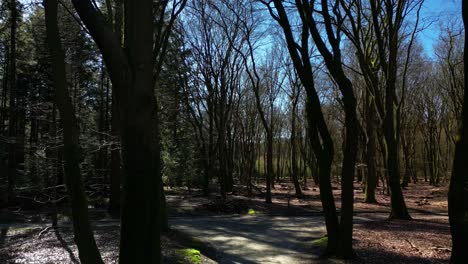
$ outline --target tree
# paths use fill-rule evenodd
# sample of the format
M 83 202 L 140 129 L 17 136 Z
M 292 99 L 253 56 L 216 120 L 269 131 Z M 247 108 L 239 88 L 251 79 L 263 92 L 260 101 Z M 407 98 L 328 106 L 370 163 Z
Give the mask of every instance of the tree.
M 14 191 L 15 181 L 17 177 L 17 137 L 17 85 L 16 56 L 17 58 L 16 49 L 17 27 L 18 13 L 16 0 L 9 0 L 10 16 L 10 42 L 9 46 L 10 50 L 8 59 L 9 63 L 8 79 L 9 95 L 9 112 L 8 135 L 9 139 L 8 150 L 8 201 L 12 201 L 14 198 Z
M 125 1 L 124 5 L 125 15 L 125 49 L 121 47 L 118 37 L 102 15 L 90 1 L 72 1 L 78 14 L 98 46 L 108 69 L 119 110 L 124 174 L 124 195 L 121 222 L 120 263 L 161 263 L 160 238 L 160 188 L 161 179 L 160 146 L 155 135 L 159 135 L 158 114 L 154 92 L 153 21 L 153 1 Z
M 74 239 L 79 250 L 79 256 L 82 263 L 103 263 L 101 256 L 95 242 L 88 215 L 88 207 L 81 175 L 80 164 L 81 156 L 79 136 L 79 131 L 74 110 L 67 86 L 64 56 L 60 39 L 57 18 L 57 7 L 58 5 L 56 0 L 44 0 L 47 35 L 47 40 L 52 60 L 53 76 L 53 82 L 55 89 L 56 102 L 60 111 L 60 115 L 63 127 L 63 135 L 65 167 L 65 175 L 68 192 L 71 199 Z
M 297 160 L 298 148 L 297 130 L 298 126 L 297 123 L 298 109 L 298 105 L 300 97 L 301 90 L 301 86 L 294 70 L 289 67 L 286 68 L 290 88 L 291 90 L 289 95 L 291 104 L 291 129 L 290 133 L 291 157 L 291 174 L 297 196 L 302 196 L 302 191 L 299 183 L 298 158 Z
M 468 75 L 466 70 L 468 67 L 468 43 L 465 41 L 464 52 L 464 91 L 459 138 L 456 144 L 452 175 L 450 181 L 448 197 L 449 211 L 449 219 L 452 238 L 452 248 L 451 263 L 457 264 L 466 263 L 468 260 L 468 252 L 465 247 L 468 243 L 468 190 L 467 186 L 468 178 L 468 127 L 465 125 L 468 124 Z M 466 26 L 468 25 L 468 1 L 462 0 L 462 7 L 463 22 L 465 27 L 465 40 L 467 36 Z
M 253 20 L 252 13 L 247 13 L 247 15 L 240 19 L 241 23 L 241 29 L 246 40 L 247 50 L 245 51 L 238 49 L 237 50 L 241 55 L 245 66 L 248 79 L 250 81 L 250 85 L 254 93 L 255 103 L 260 120 L 265 132 L 266 152 L 265 151 L 266 157 L 266 170 L 266 188 L 265 203 L 272 203 L 271 190 L 272 185 L 274 185 L 273 180 L 273 141 L 274 133 L 272 113 L 273 113 L 273 104 L 275 97 L 274 87 L 263 87 L 264 85 L 263 81 L 268 78 L 268 73 L 266 69 L 262 70 L 257 66 L 258 62 L 255 57 L 255 40 L 252 36 L 255 30 Z M 270 115 L 268 116 L 265 108 L 262 102 L 261 93 L 261 88 L 265 88 L 270 90 L 268 101 L 269 111 L 270 109 Z M 241 18 L 239 14 L 237 18 Z
M 419 21 L 419 13 L 421 9 L 423 0 L 413 1 L 401 1 L 397 3 L 393 1 L 388 0 L 381 2 L 373 0 L 370 1 L 372 22 L 374 35 L 377 45 L 379 65 L 384 75 L 385 92 L 384 90 L 385 100 L 383 104 L 380 108 L 384 109 L 382 119 L 382 126 L 384 137 L 384 152 L 386 161 L 389 186 L 391 190 L 391 209 L 390 218 L 403 219 L 411 219 L 406 206 L 400 182 L 399 147 L 400 109 L 404 96 L 406 72 L 412 45 L 417 27 L 417 22 L 412 32 L 409 46 L 407 50 L 407 57 L 403 71 L 402 82 L 402 95 L 399 102 L 397 95 L 398 60 L 400 52 L 399 47 L 401 43 L 402 37 L 401 38 L 403 23 L 407 15 L 416 9 L 417 21 Z
M 353 256 L 352 243 L 353 203 L 353 186 L 358 138 L 356 104 L 352 84 L 343 71 L 340 48 L 340 29 L 333 26 L 332 17 L 329 12 L 329 1 L 321 1 L 321 15 L 326 31 L 326 37 L 322 38 L 315 19 L 315 4 L 307 1 L 296 1 L 294 8 L 296 9 L 301 23 L 300 44 L 295 41 L 289 18 L 282 1 L 273 1 L 276 14 L 270 4 L 265 2 L 272 16 L 282 28 L 290 55 L 296 70 L 307 93 L 307 115 L 311 137 L 311 144 L 319 161 L 320 185 L 320 194 L 325 215 L 328 238 L 327 253 L 337 254 L 346 258 Z M 310 60 L 309 47 L 309 36 L 311 36 L 333 79 L 337 83 L 343 97 L 343 102 L 345 113 L 346 138 L 345 142 L 342 176 L 342 207 L 341 222 L 338 221 L 334 199 L 331 187 L 331 164 L 334 156 L 333 141 L 324 119 L 320 101 L 314 86 L 314 79 Z M 342 17 L 338 10 L 334 8 L 334 19 L 341 23 Z M 338 0 L 335 5 L 339 4 Z
M 208 179 L 212 173 L 217 174 L 220 194 L 225 200 L 226 193 L 232 191 L 232 173 L 229 167 L 230 160 L 229 129 L 232 123 L 232 112 L 235 105 L 234 100 L 235 90 L 239 84 L 241 72 L 241 65 L 239 55 L 234 51 L 240 48 L 243 42 L 240 34 L 239 21 L 232 21 L 232 23 L 226 23 L 227 17 L 232 16 L 232 12 L 225 8 L 223 2 L 211 1 L 198 1 L 191 7 L 194 12 L 189 18 L 191 23 L 187 26 L 187 33 L 193 58 L 194 77 L 196 81 L 198 93 L 202 95 L 204 99 L 202 103 L 208 119 L 208 144 L 198 144 L 205 149 L 204 153 L 206 165 L 205 174 Z M 195 117 L 196 125 L 202 129 L 202 121 Z M 200 142 L 204 140 L 204 136 L 199 138 Z M 216 161 L 218 166 L 214 166 Z

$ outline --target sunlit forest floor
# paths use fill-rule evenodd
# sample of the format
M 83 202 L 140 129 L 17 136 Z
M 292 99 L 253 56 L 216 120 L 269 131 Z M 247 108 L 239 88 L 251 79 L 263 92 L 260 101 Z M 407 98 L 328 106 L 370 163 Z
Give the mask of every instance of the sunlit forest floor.
M 358 256 L 359 262 L 372 263 L 447 263 L 450 256 L 451 240 L 449 230 L 447 211 L 447 187 L 435 187 L 423 182 L 411 184 L 404 191 L 406 202 L 414 221 L 387 220 L 390 210 L 390 197 L 383 192 L 382 187 L 378 187 L 376 197 L 378 204 L 364 204 L 364 195 L 361 183 L 355 183 L 355 202 L 354 206 L 356 218 L 354 233 L 354 247 Z M 293 186 L 289 183 L 277 184 L 273 191 L 273 204 L 269 205 L 265 204 L 263 198 L 264 188 L 253 189 L 255 194 L 253 197 L 247 197 L 245 188 L 238 187 L 224 204 L 218 197 L 205 198 L 195 192 L 191 193 L 186 190 L 168 190 L 168 200 L 171 205 L 171 215 L 191 215 L 195 216 L 227 214 L 245 214 L 254 213 L 259 215 L 278 216 L 321 216 L 322 207 L 319 197 L 319 189 L 311 183 L 303 192 L 303 197 L 295 197 Z M 334 183 L 334 191 L 337 207 L 341 208 L 339 183 Z
M 361 184 L 356 183 L 355 196 L 355 212 L 354 247 L 358 256 L 357 263 L 447 263 L 450 255 L 450 237 L 447 213 L 446 187 L 434 187 L 425 183 L 411 184 L 405 191 L 405 197 L 414 221 L 388 220 L 390 198 L 379 188 L 377 194 L 378 204 L 364 204 Z M 246 240 L 250 235 L 240 228 L 236 221 L 255 221 L 259 224 L 266 219 L 272 222 L 281 219 L 291 225 L 302 225 L 309 228 L 319 225 L 317 232 L 325 235 L 318 188 L 310 184 L 302 197 L 295 197 L 291 184 L 282 183 L 275 186 L 272 205 L 265 204 L 263 198 L 264 189 L 259 185 L 252 196 L 247 196 L 245 188 L 237 186 L 224 202 L 215 194 L 207 198 L 202 196 L 198 190 L 189 191 L 185 188 L 166 188 L 167 200 L 172 223 L 182 219 L 188 229 L 203 229 L 204 223 L 209 227 L 218 223 L 224 227 L 223 233 L 229 231 L 233 236 L 241 232 Z M 0 215 L 0 263 L 79 263 L 76 248 L 73 242 L 70 220 L 65 211 L 59 215 L 59 229 L 47 228 L 50 226 L 47 213 L 24 211 L 20 208 L 11 208 Z M 164 263 L 193 263 L 193 257 L 204 263 L 233 263 L 221 261 L 216 251 L 222 249 L 221 244 L 205 243 L 202 237 L 188 237 L 186 233 L 175 231 L 163 236 Z M 118 254 L 119 222 L 106 214 L 104 208 L 90 208 L 97 242 L 106 263 L 115 263 Z M 309 244 L 301 249 L 306 254 L 320 254 L 321 245 L 310 246 L 310 241 L 302 240 L 307 234 L 308 230 L 304 229 L 305 234 L 294 234 L 296 229 L 290 228 L 291 237 L 282 239 L 293 241 L 296 245 Z M 256 227 L 248 230 L 253 237 L 262 235 L 267 240 L 276 241 L 275 233 Z M 339 186 L 335 184 L 335 197 L 339 198 Z M 284 245 L 278 243 L 279 250 Z M 319 263 L 329 263 L 326 259 Z M 258 263 L 251 260 L 245 263 Z M 340 207 L 339 199 L 336 206 Z M 244 257 L 240 252 L 238 257 Z M 198 230 L 203 234 L 204 230 Z

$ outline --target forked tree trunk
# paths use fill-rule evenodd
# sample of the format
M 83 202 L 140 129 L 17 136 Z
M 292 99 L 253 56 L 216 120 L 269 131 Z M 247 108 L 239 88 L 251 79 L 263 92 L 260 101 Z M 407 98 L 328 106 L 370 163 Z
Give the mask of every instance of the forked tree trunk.
M 384 156 L 386 160 L 388 181 L 388 185 L 391 191 L 391 209 L 390 218 L 403 219 L 411 219 L 406 206 L 400 182 L 399 147 L 399 113 L 396 95 L 396 83 L 397 83 L 400 29 L 402 28 L 402 13 L 405 8 L 395 8 L 398 3 L 388 0 L 384 1 L 370 0 L 373 25 L 378 49 L 378 53 L 380 60 L 380 65 L 385 75 L 385 116 L 383 122 L 383 131 L 385 140 L 384 145 Z M 385 37 L 379 22 L 380 22 L 382 10 L 386 17 L 384 27 Z M 398 2 L 399 7 L 405 6 L 408 2 Z
M 158 124 L 159 120 L 154 91 L 154 85 L 153 72 L 154 68 L 153 51 L 153 0 L 124 1 L 125 19 L 125 50 L 121 47 L 119 37 L 109 25 L 90 0 L 72 0 L 73 4 L 78 14 L 95 41 L 102 54 L 111 79 L 119 108 L 124 178 L 124 195 L 122 207 L 120 251 L 120 263 L 161 263 L 160 236 L 161 163 L 159 139 L 154 135 L 159 135 Z

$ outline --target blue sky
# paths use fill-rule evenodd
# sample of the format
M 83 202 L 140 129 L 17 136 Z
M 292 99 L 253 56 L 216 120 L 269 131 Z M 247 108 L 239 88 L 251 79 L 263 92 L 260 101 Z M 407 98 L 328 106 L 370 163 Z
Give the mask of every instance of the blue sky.
M 431 22 L 427 29 L 420 33 L 419 38 L 422 42 L 425 50 L 428 55 L 432 57 L 433 55 L 433 46 L 437 41 L 441 32 L 442 26 L 447 24 L 448 21 L 457 21 L 460 23 L 462 22 L 461 9 L 461 0 L 425 0 L 422 9 L 422 17 L 424 22 L 427 23 Z
M 422 43 L 425 51 L 430 57 L 433 57 L 434 53 L 433 47 L 436 43 L 442 30 L 444 25 L 447 25 L 448 21 L 457 21 L 460 25 L 462 21 L 461 10 L 461 0 L 425 0 L 422 8 L 421 19 L 421 25 L 426 25 L 427 27 L 424 31 L 419 33 L 418 38 Z M 25 3 L 30 3 L 32 0 L 19 0 L 20 2 Z

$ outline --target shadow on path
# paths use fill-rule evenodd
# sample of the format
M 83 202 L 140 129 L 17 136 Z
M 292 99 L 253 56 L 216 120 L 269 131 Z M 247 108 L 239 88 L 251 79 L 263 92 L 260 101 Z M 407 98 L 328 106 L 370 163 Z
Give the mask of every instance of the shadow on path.
M 310 262 L 319 263 L 318 256 L 311 254 L 312 245 L 311 241 L 322 237 L 325 233 L 323 221 L 323 217 L 281 217 L 259 216 L 234 216 L 199 217 L 193 218 L 174 217 L 169 220 L 173 228 L 188 234 L 196 239 L 209 244 L 221 253 L 216 258 L 221 263 L 312 263 Z

